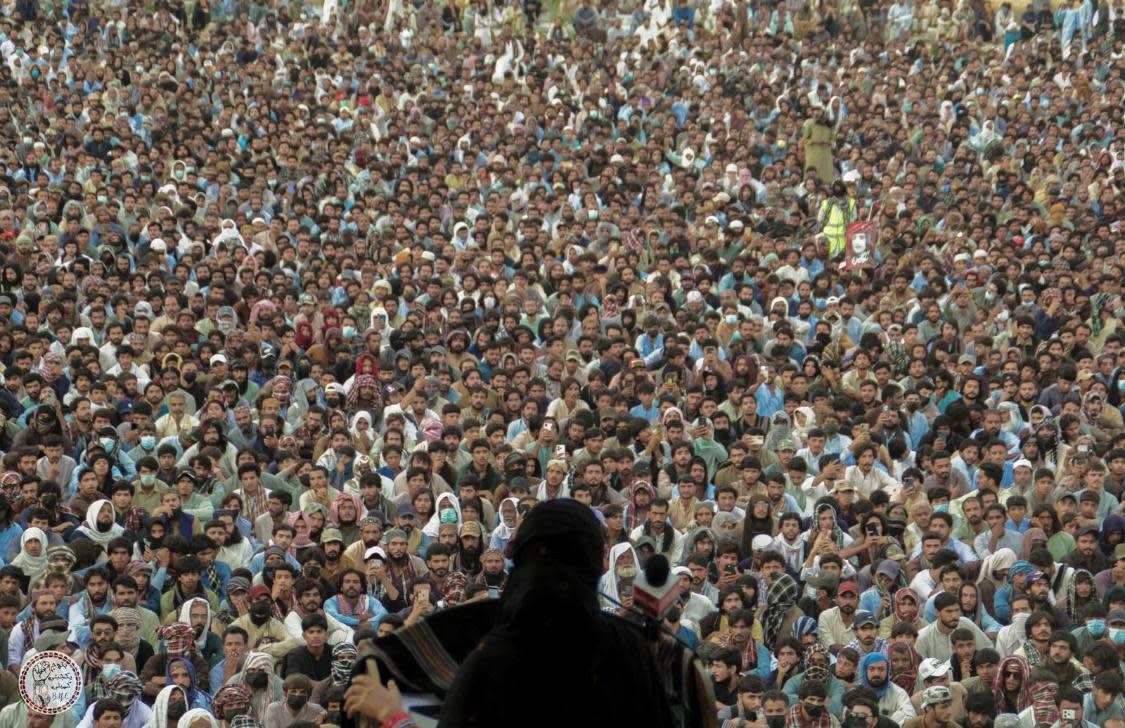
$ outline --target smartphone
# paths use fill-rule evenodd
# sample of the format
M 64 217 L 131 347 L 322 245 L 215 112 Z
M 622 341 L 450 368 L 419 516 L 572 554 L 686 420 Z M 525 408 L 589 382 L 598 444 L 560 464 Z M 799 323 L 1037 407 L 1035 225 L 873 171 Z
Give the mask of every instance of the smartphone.
M 736 569 L 735 565 L 731 564 L 727 564 L 723 569 L 725 574 L 731 574 L 735 573 L 735 569 Z
M 1074 721 L 1076 718 L 1076 714 L 1075 710 L 1071 709 L 1064 709 L 1060 711 L 1062 720 L 1070 721 Z
M 560 444 L 555 447 L 554 454 L 555 458 L 564 458 L 566 455 L 566 450 L 565 446 Z
M 547 431 L 549 432 L 553 431 L 553 423 L 551 422 L 546 422 L 542 424 L 542 428 Z
M 876 522 L 871 522 L 866 525 L 866 530 L 869 535 L 874 536 L 878 536 L 878 528 Z
M 1079 444 L 1077 447 L 1077 451 L 1080 453 L 1087 453 L 1089 450 L 1089 444 Z
M 526 515 L 530 510 L 531 506 L 526 503 L 522 503 L 517 506 L 517 515 Z

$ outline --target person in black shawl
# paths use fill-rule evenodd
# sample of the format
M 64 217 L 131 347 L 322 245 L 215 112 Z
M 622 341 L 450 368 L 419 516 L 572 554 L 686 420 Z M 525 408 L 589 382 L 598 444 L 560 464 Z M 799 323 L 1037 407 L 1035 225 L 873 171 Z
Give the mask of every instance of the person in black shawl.
M 445 728 L 465 726 L 602 726 L 643 725 L 647 727 L 711 725 L 714 698 L 699 677 L 698 660 L 670 638 L 651 643 L 637 626 L 598 608 L 597 586 L 601 573 L 605 541 L 590 508 L 570 499 L 556 499 L 533 507 L 511 543 L 512 571 L 500 602 L 494 625 L 469 651 L 457 641 L 473 627 L 473 605 L 464 605 L 426 619 L 452 662 L 448 690 L 434 690 L 445 695 L 438 723 Z M 396 686 L 384 687 L 360 674 L 348 692 L 347 711 L 349 717 L 359 714 L 380 720 L 402 709 Z M 375 652 L 380 658 L 380 671 L 389 670 L 397 682 L 420 682 L 406 659 L 387 662 L 396 640 L 415 626 L 375 642 Z M 440 618 L 456 618 L 462 628 L 456 632 L 447 631 Z
M 443 726 L 525 726 L 531 721 L 562 725 L 611 726 L 631 725 L 672 726 L 672 714 L 649 643 L 634 626 L 599 611 L 597 596 L 604 546 L 600 528 L 590 509 L 571 499 L 560 499 L 535 506 L 520 527 L 512 545 L 514 567 L 502 599 L 499 623 L 461 667 L 446 699 L 440 721 Z

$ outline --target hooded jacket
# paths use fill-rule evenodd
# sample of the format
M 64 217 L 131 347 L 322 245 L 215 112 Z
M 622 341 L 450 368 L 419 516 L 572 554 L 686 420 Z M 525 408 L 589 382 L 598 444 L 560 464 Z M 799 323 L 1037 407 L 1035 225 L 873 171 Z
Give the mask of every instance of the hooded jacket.
M 860 680 L 863 686 L 874 690 L 879 697 L 879 708 L 880 714 L 889 718 L 901 726 L 908 720 L 916 716 L 915 710 L 912 704 L 908 693 L 890 680 L 890 664 L 886 654 L 879 652 L 875 652 L 865 655 L 860 661 L 858 671 Z M 880 662 L 885 663 L 887 671 L 887 676 L 883 685 L 878 688 L 871 685 L 868 678 L 868 670 L 870 666 Z

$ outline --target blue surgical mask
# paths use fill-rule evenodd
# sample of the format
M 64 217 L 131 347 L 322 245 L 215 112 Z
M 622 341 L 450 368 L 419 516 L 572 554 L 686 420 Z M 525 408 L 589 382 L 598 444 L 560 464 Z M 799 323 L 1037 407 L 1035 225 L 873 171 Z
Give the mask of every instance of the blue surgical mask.
M 1125 629 L 1111 629 L 1110 634 L 1113 642 L 1118 645 L 1125 645 Z
M 156 441 L 155 436 L 151 435 L 145 435 L 140 438 L 140 444 L 143 450 L 151 450 L 155 447 Z
M 457 523 L 457 512 L 453 509 L 441 509 L 439 516 L 440 523 Z
M 1089 634 L 1096 637 L 1099 637 L 1105 634 L 1106 630 L 1106 625 L 1104 619 L 1092 619 L 1086 623 L 1086 628 Z
M 118 664 L 102 664 L 101 673 L 105 680 L 107 681 L 111 679 L 121 672 L 121 666 Z
M 140 481 L 145 487 L 150 486 L 154 484 L 157 476 L 153 473 L 144 473 L 139 476 Z
M 115 445 L 115 440 L 112 438 L 104 437 L 99 439 L 99 442 L 103 448 L 107 451 L 112 451 Z

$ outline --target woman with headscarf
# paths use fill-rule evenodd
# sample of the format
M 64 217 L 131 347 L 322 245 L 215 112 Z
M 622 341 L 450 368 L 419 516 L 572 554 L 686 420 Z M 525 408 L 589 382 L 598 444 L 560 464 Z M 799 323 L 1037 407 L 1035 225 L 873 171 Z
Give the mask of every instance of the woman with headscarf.
M 189 709 L 197 709 L 210 710 L 211 706 L 210 696 L 205 692 L 197 687 L 195 668 L 191 660 L 184 657 L 172 657 L 167 662 L 165 671 L 166 685 L 177 684 L 187 692 Z
M 1018 656 L 1010 656 L 1002 660 L 993 684 L 993 693 L 998 713 L 1005 713 L 1018 714 L 1032 705 L 1030 689 L 1030 678 L 1031 670 L 1026 660 Z
M 637 569 L 639 562 L 635 551 L 630 543 L 621 543 L 610 549 L 607 561 L 607 568 L 600 581 L 599 586 L 602 608 L 607 611 L 616 611 L 620 608 L 618 603 L 632 605 L 632 586 L 637 574 Z
M 922 660 L 921 656 L 908 641 L 896 641 L 889 644 L 887 654 L 890 667 L 890 681 L 912 695 L 915 691 L 918 675 L 918 669 Z
M 273 658 L 263 652 L 251 652 L 247 655 L 242 671 L 231 678 L 228 684 L 241 685 L 247 688 L 251 693 L 251 698 L 250 702 L 252 715 L 256 717 L 264 716 L 266 709 L 270 703 L 283 699 L 282 680 L 273 672 Z
M 83 524 L 76 530 L 76 534 L 90 539 L 107 551 L 109 542 L 124 535 L 125 529 L 115 522 L 116 512 L 111 502 L 105 499 L 94 501 L 88 508 Z
M 897 590 L 894 594 L 892 600 L 892 615 L 881 620 L 877 637 L 884 639 L 890 638 L 894 626 L 899 623 L 911 623 L 920 631 L 927 624 L 921 615 L 921 609 L 920 600 L 916 591 L 908 586 Z
M 434 512 L 422 530 L 423 534 L 437 540 L 439 528 L 443 524 L 453 524 L 460 528 L 462 520 L 460 504 L 458 498 L 450 492 L 439 494 L 436 501 Z
M 800 617 L 805 615 L 796 605 L 797 600 L 800 595 L 797 583 L 787 574 L 781 574 L 770 587 L 767 596 L 767 606 L 762 616 L 763 630 L 763 643 L 771 650 L 778 639 L 791 632 L 793 623 Z
M 12 560 L 11 565 L 21 569 L 30 582 L 34 582 L 47 568 L 48 556 L 48 539 L 45 533 L 39 528 L 31 527 L 24 531 L 20 536 L 21 549 L 18 555 Z

